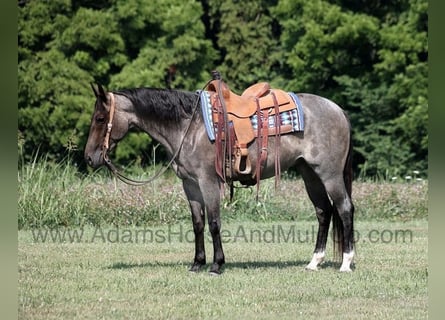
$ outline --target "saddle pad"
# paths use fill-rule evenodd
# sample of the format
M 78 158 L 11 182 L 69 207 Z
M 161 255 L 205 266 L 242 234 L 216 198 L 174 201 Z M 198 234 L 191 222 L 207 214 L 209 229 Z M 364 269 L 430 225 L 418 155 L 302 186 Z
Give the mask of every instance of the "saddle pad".
M 292 132 L 304 131 L 304 121 L 302 105 L 297 95 L 292 92 L 288 92 L 289 96 L 293 99 L 297 107 L 294 109 L 280 113 L 280 119 L 281 125 L 292 125 Z M 212 106 L 210 100 L 210 92 L 202 90 L 197 92 L 200 96 L 201 108 L 205 126 L 210 141 L 215 141 L 215 128 L 212 117 Z M 258 126 L 258 121 L 257 116 L 255 113 L 250 119 L 254 130 L 257 130 Z M 268 118 L 270 128 L 275 127 L 275 118 L 276 117 L 272 116 Z

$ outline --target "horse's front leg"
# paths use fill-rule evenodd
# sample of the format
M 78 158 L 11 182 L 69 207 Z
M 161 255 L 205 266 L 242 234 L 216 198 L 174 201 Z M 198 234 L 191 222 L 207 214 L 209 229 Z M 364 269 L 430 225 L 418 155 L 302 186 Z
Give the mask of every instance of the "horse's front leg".
M 205 247 L 204 242 L 205 210 L 204 201 L 201 192 L 197 183 L 191 180 L 183 180 L 183 187 L 187 197 L 190 207 L 192 216 L 193 228 L 195 236 L 195 255 L 192 267 L 191 266 L 190 271 L 194 272 L 198 272 L 206 263 Z
M 213 212 L 208 211 L 208 222 L 210 230 L 212 236 L 213 246 L 214 251 L 213 254 L 213 263 L 211 267 L 209 272 L 214 275 L 218 275 L 221 274 L 221 269 L 225 261 L 220 232 L 221 226 L 219 208 Z
M 223 252 L 221 236 L 220 232 L 221 230 L 220 207 L 220 186 L 218 181 L 207 181 L 200 184 L 205 204 L 210 233 L 211 233 L 213 245 L 213 263 L 211 267 L 209 272 L 214 275 L 220 275 L 222 266 L 225 262 L 224 252 Z

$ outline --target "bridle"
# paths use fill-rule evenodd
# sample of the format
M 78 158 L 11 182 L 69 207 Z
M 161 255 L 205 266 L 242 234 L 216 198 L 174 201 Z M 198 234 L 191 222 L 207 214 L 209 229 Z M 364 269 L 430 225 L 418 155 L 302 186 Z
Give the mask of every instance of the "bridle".
M 169 167 L 174 161 L 178 155 L 183 144 L 184 139 L 190 127 L 192 121 L 194 117 L 195 111 L 193 113 L 192 117 L 188 126 L 186 130 L 183 138 L 177 150 L 171 159 L 166 166 L 161 169 L 152 177 L 146 180 L 135 180 L 125 176 L 117 169 L 108 156 L 109 146 L 113 124 L 114 115 L 116 106 L 114 94 L 112 92 L 108 92 L 110 99 L 110 103 L 109 120 L 107 124 L 107 129 L 102 146 L 102 154 L 105 164 L 114 176 L 115 176 L 124 183 L 135 186 L 141 186 L 152 182 L 162 175 Z
M 165 173 L 170 166 L 174 162 L 182 148 L 185 138 L 190 128 L 194 118 L 199 105 L 199 94 L 197 97 L 189 123 L 184 133 L 181 141 L 176 151 L 173 155 L 171 159 L 166 166 L 160 169 L 155 175 L 150 178 L 146 180 L 135 180 L 125 176 L 115 167 L 111 160 L 108 156 L 109 146 L 113 124 L 114 115 L 116 106 L 114 94 L 112 92 L 108 92 L 110 99 L 110 103 L 109 120 L 107 124 L 107 129 L 102 146 L 102 156 L 105 164 L 111 172 L 115 176 L 124 183 L 135 186 L 141 186 L 152 182 Z M 208 85 L 209 81 L 204 88 Z
M 115 109 L 115 99 L 114 94 L 110 92 L 109 94 L 110 98 L 110 106 L 109 117 L 109 121 L 107 124 L 107 129 L 106 133 L 104 137 L 103 148 L 102 146 L 103 156 L 105 161 L 109 160 L 107 156 L 108 148 L 109 150 L 109 145 L 111 130 L 113 125 L 113 121 Z
M 185 136 L 181 142 L 180 146 L 166 166 L 160 170 L 152 177 L 146 180 L 135 180 L 125 176 L 117 169 L 108 156 L 109 146 L 111 135 L 111 131 L 113 127 L 113 122 L 115 110 L 116 106 L 114 94 L 112 92 L 108 92 L 110 99 L 110 103 L 109 120 L 107 124 L 107 129 L 102 146 L 102 154 L 105 164 L 114 176 L 115 176 L 124 183 L 135 186 L 141 186 L 152 182 L 162 175 L 169 167 L 174 161 L 178 155 L 182 146 Z M 194 112 L 191 120 L 189 125 L 186 130 L 185 134 L 187 134 L 189 128 L 195 112 Z

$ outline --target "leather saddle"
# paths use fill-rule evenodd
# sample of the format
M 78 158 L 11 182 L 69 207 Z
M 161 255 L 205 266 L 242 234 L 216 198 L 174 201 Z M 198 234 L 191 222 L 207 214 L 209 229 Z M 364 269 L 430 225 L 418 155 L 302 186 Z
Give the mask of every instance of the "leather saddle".
M 258 159 L 264 162 L 267 157 L 267 136 L 284 134 L 292 131 L 292 125 L 280 125 L 279 116 L 281 112 L 289 111 L 296 108 L 295 102 L 285 91 L 278 89 L 272 89 L 269 83 L 265 82 L 257 83 L 249 87 L 240 95 L 232 92 L 226 83 L 219 79 L 215 79 L 210 82 L 206 89 L 210 94 L 210 100 L 213 107 L 212 117 L 216 130 L 216 143 L 226 140 L 226 144 L 228 144 L 227 153 L 231 154 L 233 162 L 228 164 L 230 170 L 225 174 L 232 177 L 232 169 L 238 175 L 248 175 L 252 178 L 255 174 L 252 175 L 252 170 L 248 152 L 248 147 L 255 138 L 262 138 L 262 149 L 266 154 L 259 155 Z M 256 117 L 258 124 L 255 130 L 252 124 L 252 117 Z M 259 163 L 256 167 L 264 166 L 264 163 Z M 272 127 L 269 123 L 273 123 Z M 224 158 L 221 162 L 225 162 Z M 218 164 L 223 167 L 225 165 Z M 259 179 L 257 171 L 257 179 Z M 220 171 L 224 170 L 222 167 Z

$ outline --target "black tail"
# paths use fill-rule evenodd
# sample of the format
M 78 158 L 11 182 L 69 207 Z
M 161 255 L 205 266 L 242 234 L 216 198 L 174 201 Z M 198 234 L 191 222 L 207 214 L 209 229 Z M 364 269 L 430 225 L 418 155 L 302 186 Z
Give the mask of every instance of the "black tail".
M 343 254 L 344 230 L 343 223 L 340 217 L 337 209 L 334 204 L 333 217 L 333 231 L 334 253 L 334 258 L 341 261 Z M 349 140 L 349 147 L 347 156 L 344 168 L 343 175 L 346 191 L 351 199 L 352 193 L 352 182 L 353 178 L 352 159 L 352 151 L 353 147 L 352 142 L 352 135 L 351 126 L 348 118 L 346 114 L 345 115 L 349 124 L 349 133 L 350 131 Z M 354 227 L 352 222 L 352 238 L 354 235 Z M 352 239 L 353 244 L 355 239 Z M 353 223 L 353 216 L 352 221 Z M 353 209 L 352 212 L 353 215 Z

